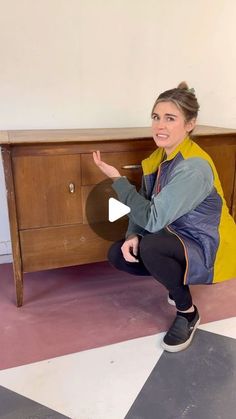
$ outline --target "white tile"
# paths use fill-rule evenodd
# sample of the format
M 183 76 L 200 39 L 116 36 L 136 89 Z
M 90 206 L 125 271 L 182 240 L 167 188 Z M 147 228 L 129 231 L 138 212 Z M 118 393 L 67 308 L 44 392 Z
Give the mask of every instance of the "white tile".
M 159 345 L 164 333 L 157 335 L 135 339 L 117 344 L 64 356 L 36 363 L 0 371 L 0 384 L 6 387 L 74 419 L 123 419 L 163 352 Z
M 225 319 L 208 323 L 199 326 L 199 328 L 204 330 L 218 334 L 236 339 L 236 317 L 232 317 L 232 318 Z

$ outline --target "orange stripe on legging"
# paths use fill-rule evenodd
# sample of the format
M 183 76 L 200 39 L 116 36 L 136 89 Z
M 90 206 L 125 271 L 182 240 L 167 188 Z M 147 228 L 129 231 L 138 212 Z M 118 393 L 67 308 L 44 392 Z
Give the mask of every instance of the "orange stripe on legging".
M 183 246 L 184 250 L 185 257 L 186 261 L 186 267 L 184 277 L 184 279 L 183 282 L 185 286 L 187 281 L 186 281 L 188 270 L 189 265 L 188 261 L 188 257 L 186 247 L 183 241 L 178 235 L 178 234 L 173 231 L 172 231 L 170 227 L 166 226 L 167 229 L 170 233 L 175 235 L 181 242 Z

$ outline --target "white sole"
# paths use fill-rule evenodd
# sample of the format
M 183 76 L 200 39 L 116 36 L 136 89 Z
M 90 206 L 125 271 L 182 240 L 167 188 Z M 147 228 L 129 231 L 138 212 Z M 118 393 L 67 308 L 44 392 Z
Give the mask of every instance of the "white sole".
M 177 352 L 181 351 L 185 349 L 190 345 L 194 335 L 197 328 L 200 323 L 200 316 L 199 318 L 195 325 L 191 334 L 191 335 L 187 341 L 179 345 L 168 345 L 163 341 L 161 342 L 161 346 L 165 351 L 172 352 Z
M 176 306 L 175 301 L 169 298 L 169 295 L 167 298 L 168 303 L 173 306 Z

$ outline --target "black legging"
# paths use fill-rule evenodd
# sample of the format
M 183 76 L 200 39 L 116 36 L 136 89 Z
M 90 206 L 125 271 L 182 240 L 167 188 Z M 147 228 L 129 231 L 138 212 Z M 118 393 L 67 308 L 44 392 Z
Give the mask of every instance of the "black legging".
M 192 299 L 189 288 L 188 286 L 183 284 L 183 280 L 186 264 L 185 256 L 183 246 L 177 236 L 163 229 L 157 233 L 151 233 L 140 238 L 138 253 L 138 257 L 139 263 L 131 262 L 127 262 L 124 258 L 121 249 L 124 239 L 114 243 L 109 250 L 108 254 L 108 258 L 111 264 L 116 268 L 134 275 L 151 275 L 166 287 L 174 300 L 178 309 L 183 311 L 189 309 L 192 305 Z

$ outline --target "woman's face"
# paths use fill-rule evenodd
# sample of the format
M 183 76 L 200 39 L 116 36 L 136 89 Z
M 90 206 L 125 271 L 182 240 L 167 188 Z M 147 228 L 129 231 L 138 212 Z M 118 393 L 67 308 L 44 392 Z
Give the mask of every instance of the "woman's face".
M 186 123 L 184 115 L 180 110 L 173 102 L 161 102 L 156 105 L 152 114 L 152 129 L 153 137 L 155 142 L 158 147 L 163 147 L 168 155 L 181 143 L 189 132 L 194 128 L 195 124 L 195 118 L 190 121 Z

